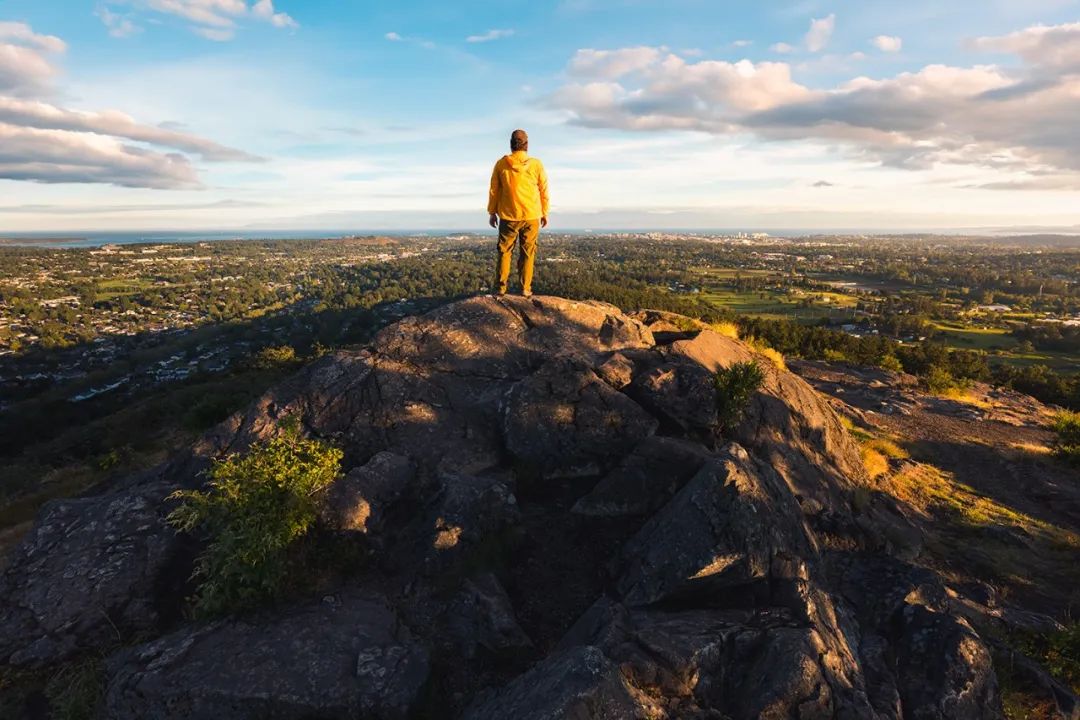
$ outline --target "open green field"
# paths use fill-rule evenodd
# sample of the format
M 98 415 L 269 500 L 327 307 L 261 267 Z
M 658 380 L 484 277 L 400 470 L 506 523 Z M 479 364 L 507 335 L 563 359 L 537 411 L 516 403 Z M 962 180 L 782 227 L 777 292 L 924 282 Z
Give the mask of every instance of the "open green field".
M 111 300 L 118 297 L 135 295 L 144 291 L 153 285 L 151 280 L 140 278 L 121 278 L 98 281 L 96 285 L 95 301 Z
M 731 280 L 741 277 L 761 277 L 778 276 L 781 274 L 771 270 L 759 269 L 723 268 L 713 268 L 695 268 L 690 271 L 696 274 L 699 274 L 706 278 L 716 280 Z
M 1080 373 L 1080 357 L 1074 354 L 1053 352 L 1036 351 L 1032 353 L 1024 354 L 1011 352 L 999 355 L 992 356 L 1011 365 L 1024 367 L 1036 365 L 1044 365 L 1056 371 L 1067 373 Z
M 1019 343 L 1003 328 L 965 326 L 957 323 L 949 323 L 939 322 L 934 324 L 941 334 L 941 338 L 951 347 L 962 349 L 973 349 L 987 351 L 1000 348 L 1005 349 L 1011 348 Z
M 814 321 L 824 318 L 837 319 L 845 319 L 851 317 L 851 312 L 858 299 L 839 293 L 825 292 L 813 292 L 791 295 L 769 291 L 741 291 L 720 287 L 712 287 L 703 291 L 699 297 L 706 302 L 715 306 L 728 309 L 738 314 L 770 318 L 787 318 L 799 320 Z M 809 307 L 802 303 L 807 300 L 811 301 Z

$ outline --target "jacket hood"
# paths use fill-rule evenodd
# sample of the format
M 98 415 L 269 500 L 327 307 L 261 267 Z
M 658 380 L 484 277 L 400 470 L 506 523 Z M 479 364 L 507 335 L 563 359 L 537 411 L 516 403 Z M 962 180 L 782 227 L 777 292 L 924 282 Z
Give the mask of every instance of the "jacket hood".
M 514 172 L 522 172 L 528 165 L 530 158 L 524 151 L 518 151 L 506 155 L 505 158 L 510 170 Z

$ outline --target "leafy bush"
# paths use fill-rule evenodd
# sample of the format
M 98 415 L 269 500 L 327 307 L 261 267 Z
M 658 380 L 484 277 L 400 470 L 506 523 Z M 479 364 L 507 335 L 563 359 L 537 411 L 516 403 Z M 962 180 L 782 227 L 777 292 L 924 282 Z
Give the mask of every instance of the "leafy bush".
M 1055 454 L 1060 458 L 1071 464 L 1080 466 L 1080 413 L 1076 412 L 1066 411 L 1058 415 L 1051 427 L 1057 435 L 1054 447 Z
M 764 374 L 757 362 L 749 361 L 733 364 L 718 371 L 715 376 L 716 400 L 720 424 L 723 429 L 731 429 L 740 421 L 752 397 L 760 388 L 764 382 Z
M 297 356 L 294 348 L 288 345 L 272 346 L 265 347 L 258 351 L 251 359 L 251 366 L 256 369 L 272 369 L 295 364 L 297 360 Z
M 1022 651 L 1037 660 L 1057 679 L 1067 685 L 1075 692 L 1080 693 L 1080 623 L 1072 623 L 1061 630 L 1043 634 L 1026 634 L 1013 638 Z
M 949 370 L 944 367 L 938 365 L 934 365 L 929 368 L 924 378 L 925 385 L 930 393 L 941 395 L 949 395 L 966 388 L 966 383 L 957 379 Z
M 253 445 L 246 454 L 230 456 L 215 463 L 209 472 L 209 489 L 205 491 L 178 490 L 171 498 L 183 501 L 168 517 L 169 522 L 183 532 L 202 531 L 209 537 L 205 551 L 198 557 L 193 578 L 200 582 L 194 600 L 196 615 L 211 616 L 251 608 L 278 595 L 288 570 L 288 550 L 291 544 L 308 532 L 316 517 L 315 494 L 329 485 L 339 475 L 342 452 L 318 440 L 303 439 L 295 429 L 288 429 L 280 437 Z

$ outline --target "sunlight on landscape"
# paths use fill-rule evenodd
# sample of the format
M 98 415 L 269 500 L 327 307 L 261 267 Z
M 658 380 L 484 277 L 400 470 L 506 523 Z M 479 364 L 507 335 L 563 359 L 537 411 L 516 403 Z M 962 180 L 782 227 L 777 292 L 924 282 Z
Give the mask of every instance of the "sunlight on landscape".
M 1080 0 L 727 2 L 606 0 L 544 2 L 263 0 L 4 0 L 0 19 L 0 718 L 15 720 L 355 719 L 448 720 L 863 718 L 870 720 L 1076 720 L 1080 705 Z

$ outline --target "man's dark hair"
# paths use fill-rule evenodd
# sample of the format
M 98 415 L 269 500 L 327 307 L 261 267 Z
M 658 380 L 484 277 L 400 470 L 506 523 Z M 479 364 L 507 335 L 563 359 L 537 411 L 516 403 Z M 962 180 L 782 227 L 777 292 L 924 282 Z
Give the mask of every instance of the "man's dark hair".
M 528 150 L 528 136 L 526 132 L 520 128 L 512 132 L 510 143 L 511 151 Z

